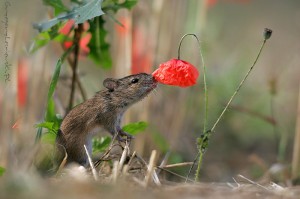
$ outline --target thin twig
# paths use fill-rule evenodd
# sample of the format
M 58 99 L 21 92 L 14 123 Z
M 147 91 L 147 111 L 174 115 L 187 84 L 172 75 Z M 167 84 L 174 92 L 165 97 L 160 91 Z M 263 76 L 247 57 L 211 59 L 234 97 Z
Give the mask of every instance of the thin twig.
M 93 174 L 94 179 L 97 181 L 98 181 L 98 176 L 93 163 L 88 151 L 86 147 L 86 145 L 84 145 L 84 147 L 86 154 L 88 158 L 89 163 Z
M 266 39 L 264 39 L 261 46 L 257 56 L 254 62 L 248 71 L 245 76 L 242 80 L 237 88 L 229 100 L 227 104 L 220 115 L 217 119 L 213 126 L 212 125 L 211 132 L 215 132 L 214 131 L 217 125 L 221 119 L 231 103 L 235 97 L 237 93 L 238 93 L 245 81 L 248 77 L 252 70 L 256 64 L 264 46 L 266 42 Z
M 151 154 L 148 167 L 148 171 L 145 177 L 144 184 L 145 182 L 145 187 L 147 187 L 150 181 L 151 176 L 153 176 L 154 167 L 156 158 L 156 154 L 157 154 L 156 150 L 153 150 Z
M 158 176 L 155 170 L 153 172 L 152 178 L 155 184 L 159 186 L 162 184 L 160 182 Z M 137 154 L 135 155 L 144 165 L 145 166 L 148 168 L 148 164 L 147 163 L 142 157 Z
M 95 167 L 98 167 L 102 161 L 106 161 L 105 160 L 104 158 L 109 154 L 113 147 L 117 146 L 121 146 L 118 144 L 111 144 L 110 146 L 104 153 L 100 158 L 99 160 L 98 160 L 94 163 Z
M 68 155 L 64 146 L 63 145 L 59 145 L 58 147 L 62 147 L 65 153 L 65 155 L 61 163 L 60 164 L 58 169 L 56 173 L 56 176 L 58 176 L 58 175 L 62 170 L 66 164 L 67 162 Z
M 119 162 L 119 168 L 118 166 L 119 171 L 119 173 L 122 169 L 125 161 L 128 154 L 129 150 L 128 144 L 125 145 L 125 146 Z
M 76 80 L 75 80 L 77 84 L 77 85 L 82 97 L 83 101 L 87 100 L 87 95 L 85 89 L 83 87 L 78 74 L 76 70 L 76 78 L 75 76 Z M 69 64 L 71 67 L 71 69 L 74 64 L 73 61 L 69 55 L 68 60 Z
M 200 155 L 200 150 L 198 150 L 198 152 L 194 160 L 192 165 L 189 170 L 188 175 L 187 174 L 185 182 L 186 184 L 188 180 L 192 170 L 193 169 L 195 165 L 199 155 Z
M 247 178 L 242 175 L 238 174 L 240 175 L 237 176 L 251 183 L 252 184 L 253 184 L 264 189 L 268 191 L 271 191 L 269 189 L 263 186 L 258 183 L 251 180 Z
M 185 179 L 186 181 L 195 182 L 195 181 L 185 177 L 185 176 L 180 175 L 167 169 L 158 167 L 158 169 L 160 169 L 173 175 L 178 177 L 182 179 Z
M 116 183 L 117 181 L 118 174 L 119 168 L 118 170 L 119 164 L 118 160 L 117 162 L 116 160 L 113 164 L 112 177 L 113 183 Z
M 72 79 L 71 90 L 69 103 L 68 107 L 68 111 L 70 111 L 72 109 L 74 100 L 75 92 L 75 88 L 76 78 L 78 62 L 80 47 L 80 45 L 79 47 L 81 37 L 83 30 L 83 24 L 79 24 L 77 28 L 76 27 L 75 32 L 73 40 L 73 44 L 75 45 L 74 54 L 74 61 L 72 67 Z
M 161 164 L 158 166 L 164 168 L 166 165 L 170 155 L 170 151 L 168 151 L 165 155 L 162 161 L 161 160 Z M 161 170 L 158 170 L 157 172 L 158 176 Z
M 191 165 L 194 163 L 192 162 L 185 162 L 181 163 L 177 163 L 168 165 L 161 165 L 157 168 L 170 168 L 179 167 Z

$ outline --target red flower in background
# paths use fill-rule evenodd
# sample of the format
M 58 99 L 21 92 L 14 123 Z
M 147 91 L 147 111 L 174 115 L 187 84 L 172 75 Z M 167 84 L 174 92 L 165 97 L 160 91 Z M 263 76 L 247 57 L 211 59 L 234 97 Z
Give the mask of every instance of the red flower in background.
M 190 63 L 183 60 L 173 59 L 170 60 L 164 63 L 160 64 L 159 68 L 152 73 L 153 76 L 158 82 L 169 85 L 173 85 L 183 87 L 187 87 L 196 84 L 199 73 L 197 69 L 191 64 Z
M 223 0 L 223 2 L 238 3 L 243 3 L 245 4 L 250 2 L 252 0 Z M 205 3 L 208 7 L 212 7 L 216 5 L 218 2 L 218 1 L 222 1 L 220 0 L 206 0 Z
M 153 62 L 153 54 L 150 47 L 145 47 L 149 45 L 149 39 L 147 39 L 147 36 L 145 32 L 141 27 L 138 26 L 134 28 L 133 32 L 132 55 L 131 72 L 132 74 L 145 73 L 151 73 L 152 64 Z
M 22 108 L 23 107 L 25 106 L 27 97 L 27 92 L 28 74 L 28 63 L 26 59 L 19 59 L 18 63 L 17 74 L 17 92 L 18 106 Z
M 117 24 L 115 25 L 115 29 L 117 33 L 119 38 L 122 42 L 126 42 L 126 38 L 132 41 L 131 46 L 132 46 L 131 57 L 131 74 L 135 74 L 144 72 L 145 73 L 149 73 L 151 72 L 151 68 L 153 61 L 153 55 L 151 50 L 149 50 L 149 46 L 151 42 L 147 36 L 147 28 L 146 26 L 142 24 L 132 25 L 131 21 L 129 17 L 122 16 L 117 20 L 123 25 Z M 148 48 L 145 48 L 145 46 L 148 46 Z
M 80 55 L 85 56 L 90 52 L 90 50 L 88 46 L 88 44 L 92 36 L 91 33 L 84 33 L 81 39 L 80 40 L 79 46 L 80 48 Z M 74 27 L 75 22 L 74 20 L 70 20 L 60 29 L 59 33 L 60 33 L 67 36 L 71 35 L 72 31 L 71 32 L 73 25 Z M 70 48 L 73 44 L 73 41 L 67 41 L 63 43 L 63 45 L 66 49 Z M 85 31 L 89 29 L 89 24 L 85 22 L 84 25 L 84 29 Z

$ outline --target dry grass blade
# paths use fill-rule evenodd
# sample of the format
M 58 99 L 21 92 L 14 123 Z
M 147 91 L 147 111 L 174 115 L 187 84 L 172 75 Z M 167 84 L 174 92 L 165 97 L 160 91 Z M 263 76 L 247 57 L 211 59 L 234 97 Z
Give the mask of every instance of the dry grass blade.
M 242 175 L 238 174 L 240 175 L 237 176 L 251 183 L 252 184 L 262 188 L 268 191 L 271 191 L 269 189 L 256 182 L 253 181 L 247 178 Z
M 86 145 L 84 145 L 84 147 L 86 154 L 88 158 L 89 163 L 92 171 L 93 176 L 96 181 L 98 180 L 98 176 L 93 163 L 88 151 L 86 147 Z
M 120 173 L 122 169 L 127 156 L 129 152 L 129 147 L 127 143 L 126 144 L 122 153 L 122 155 L 119 162 L 119 169 L 118 167 Z
M 58 176 L 58 175 L 62 170 L 65 166 L 67 162 L 68 155 L 65 149 L 65 148 L 66 147 L 60 146 L 63 147 L 64 151 L 65 151 L 65 155 L 59 167 L 57 173 L 56 171 L 56 176 Z
M 157 168 L 171 168 L 184 166 L 188 166 L 193 164 L 195 162 L 183 162 L 183 163 L 169 164 L 171 165 L 160 166 Z
M 154 167 L 157 153 L 156 150 L 153 150 L 151 154 L 148 167 L 148 171 L 145 177 L 144 184 L 144 185 L 146 188 L 149 184 L 150 180 L 154 173 Z
M 168 161 L 170 155 L 170 151 L 168 151 L 165 155 L 162 161 L 161 160 L 161 165 L 160 163 L 159 168 L 164 168 L 166 165 Z M 157 172 L 158 176 L 161 170 L 158 170 Z
M 119 168 L 119 162 L 117 161 L 115 161 L 113 165 L 112 176 L 112 182 L 115 184 L 117 181 L 119 171 L 118 166 Z
M 162 168 L 158 167 L 158 169 L 162 170 L 168 173 L 178 177 L 185 180 L 185 183 L 189 182 L 187 181 L 191 182 L 195 182 L 195 181 L 185 177 L 186 176 L 183 176 L 171 171 L 164 168 Z

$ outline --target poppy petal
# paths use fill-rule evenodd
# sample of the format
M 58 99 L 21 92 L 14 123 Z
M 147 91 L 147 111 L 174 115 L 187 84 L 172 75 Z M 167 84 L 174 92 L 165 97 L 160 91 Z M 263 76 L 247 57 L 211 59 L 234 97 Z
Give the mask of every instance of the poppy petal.
M 160 64 L 159 68 L 152 73 L 153 77 L 159 82 L 163 84 L 178 86 L 183 87 L 187 87 L 196 84 L 199 73 L 196 67 L 186 61 L 177 59 L 172 59 L 167 62 Z

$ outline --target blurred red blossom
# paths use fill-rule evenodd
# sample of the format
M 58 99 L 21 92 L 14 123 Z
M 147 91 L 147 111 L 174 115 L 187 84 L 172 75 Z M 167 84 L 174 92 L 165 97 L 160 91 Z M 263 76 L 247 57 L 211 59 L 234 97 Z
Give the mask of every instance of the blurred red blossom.
M 132 50 L 131 53 L 131 74 L 135 74 L 144 72 L 145 73 L 150 73 L 153 60 L 153 55 L 152 50 L 149 50 L 151 41 L 150 41 L 147 33 L 147 29 L 146 29 L 144 24 L 132 24 L 131 21 L 130 17 L 126 16 L 122 16 L 117 20 L 123 25 L 117 24 L 115 25 L 115 29 L 118 35 L 119 39 L 124 41 L 125 42 L 129 40 L 131 43 Z M 145 46 L 148 46 L 148 48 L 145 48 Z
M 218 1 L 221 2 L 222 0 L 210 0 L 206 0 L 205 3 L 208 7 L 212 7 L 216 5 L 218 2 Z M 223 0 L 223 1 L 223 2 L 230 3 L 248 3 L 252 0 Z
M 92 36 L 91 33 L 87 32 L 84 32 L 82 38 L 81 38 L 79 43 L 80 51 L 80 55 L 83 56 L 87 56 L 90 51 L 88 44 Z M 67 36 L 72 36 L 73 32 L 72 31 L 73 26 L 74 28 L 75 22 L 74 20 L 70 20 L 59 30 L 59 34 L 60 33 Z M 63 44 L 63 45 L 66 49 L 70 48 L 73 44 L 73 41 L 65 41 Z M 89 25 L 86 21 L 84 24 L 84 31 L 88 30 L 89 29 Z
M 18 63 L 17 74 L 17 92 L 18 106 L 22 108 L 25 106 L 27 97 L 27 92 L 28 74 L 28 63 L 26 59 L 22 58 L 23 59 L 19 59 Z
M 152 73 L 153 76 L 158 82 L 169 85 L 173 85 L 183 87 L 187 87 L 196 84 L 199 73 L 198 71 L 193 65 L 186 61 L 177 59 L 172 59 L 164 63 L 160 64 L 159 68 Z
M 16 122 L 13 124 L 12 129 L 19 129 L 20 128 L 21 118 L 18 118 Z

